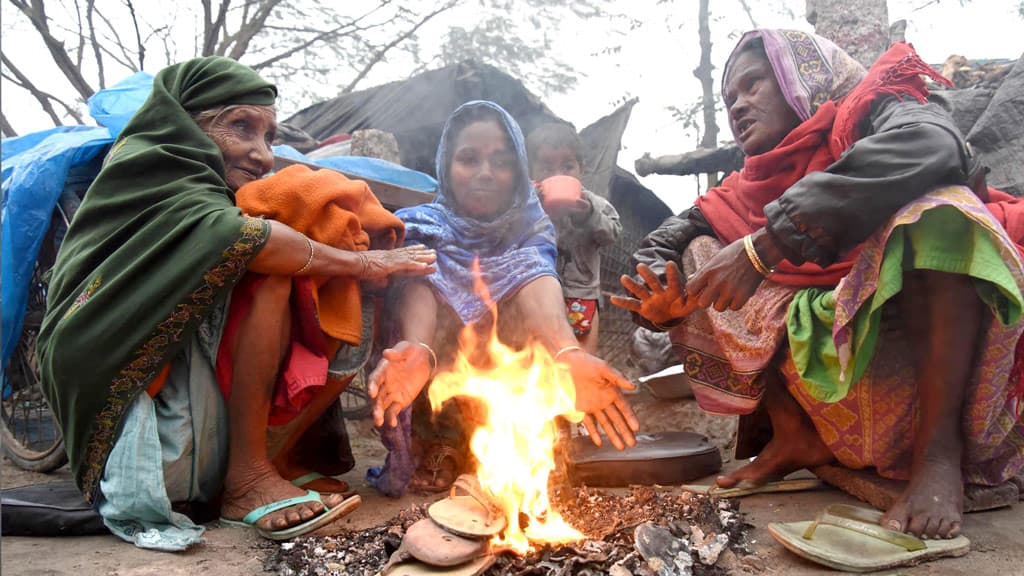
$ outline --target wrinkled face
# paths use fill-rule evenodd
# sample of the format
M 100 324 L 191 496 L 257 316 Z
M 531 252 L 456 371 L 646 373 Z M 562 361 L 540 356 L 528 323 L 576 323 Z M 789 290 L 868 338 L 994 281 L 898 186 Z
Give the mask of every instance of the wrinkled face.
M 737 142 L 746 156 L 761 154 L 774 149 L 789 132 L 802 122 L 786 101 L 767 58 L 755 51 L 745 51 L 738 55 L 732 65 L 726 83 L 727 98 L 725 102 L 729 115 L 730 127 Z
M 541 181 L 552 176 L 559 175 L 570 176 L 577 179 L 581 178 L 581 168 L 575 152 L 571 147 L 559 147 L 553 148 L 547 145 L 539 145 L 530 164 L 531 178 L 535 181 Z
M 225 164 L 225 179 L 231 191 L 236 191 L 243 185 L 260 178 L 273 168 L 273 156 L 271 144 L 276 134 L 277 125 L 275 109 L 267 106 L 242 105 L 230 108 L 201 127 L 220 149 Z
M 456 210 L 459 214 L 481 220 L 490 220 L 510 208 L 514 199 L 517 169 L 516 155 L 504 128 L 495 120 L 480 120 L 467 125 L 455 138 L 450 162 L 448 180 Z

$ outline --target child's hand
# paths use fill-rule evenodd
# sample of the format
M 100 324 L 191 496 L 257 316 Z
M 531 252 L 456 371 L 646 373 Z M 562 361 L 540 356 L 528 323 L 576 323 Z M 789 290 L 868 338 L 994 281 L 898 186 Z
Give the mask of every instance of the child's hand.
M 611 304 L 639 314 L 654 324 L 664 324 L 686 316 L 697 307 L 696 300 L 689 298 L 680 281 L 679 269 L 675 262 L 671 261 L 666 264 L 666 284 L 662 285 L 659 279 L 646 264 L 637 265 L 637 271 L 644 283 L 640 283 L 625 274 L 620 279 L 621 284 L 630 292 L 633 297 L 611 296 Z
M 567 207 L 566 210 L 569 216 L 575 219 L 582 219 L 590 215 L 593 208 L 593 206 L 589 200 L 584 197 L 576 201 L 574 205 Z

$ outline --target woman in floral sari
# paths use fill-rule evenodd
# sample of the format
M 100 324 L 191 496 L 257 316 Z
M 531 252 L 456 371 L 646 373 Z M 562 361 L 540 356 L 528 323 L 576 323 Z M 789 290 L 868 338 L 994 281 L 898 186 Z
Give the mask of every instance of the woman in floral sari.
M 762 484 L 795 470 L 836 461 L 849 468 L 873 467 L 884 477 L 910 480 L 905 490 L 883 517 L 886 528 L 927 536 L 951 538 L 960 532 L 964 482 L 993 486 L 1014 477 L 1024 466 L 1024 426 L 1019 418 L 1021 367 L 1015 364 L 1021 332 L 1023 209 L 1014 198 L 984 186 L 981 169 L 946 113 L 926 101 L 925 75 L 944 82 L 905 43 L 892 46 L 868 72 L 828 40 L 799 31 L 755 30 L 743 36 L 725 66 L 722 91 L 734 135 L 746 156 L 744 167 L 647 237 L 635 256 L 639 277 L 621 279 L 633 297 L 612 299 L 651 329 L 670 330 L 700 404 L 707 411 L 726 414 L 768 413 L 773 435 L 755 462 L 717 480 L 721 487 Z

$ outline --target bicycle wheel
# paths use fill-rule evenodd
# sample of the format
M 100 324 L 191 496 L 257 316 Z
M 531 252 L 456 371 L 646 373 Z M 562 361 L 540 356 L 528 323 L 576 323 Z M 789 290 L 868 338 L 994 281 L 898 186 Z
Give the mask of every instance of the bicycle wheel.
M 367 390 L 367 383 L 368 369 L 365 367 L 358 371 L 349 384 L 342 393 L 340 397 L 342 413 L 345 419 L 352 420 L 356 420 L 368 417 L 372 412 L 372 400 L 369 396 Z
M 3 442 L 3 451 L 14 464 L 23 469 L 38 472 L 49 472 L 62 466 L 68 462 L 60 429 L 42 391 L 36 354 L 36 345 L 46 306 L 46 285 L 42 276 L 53 264 L 67 228 L 80 203 L 76 194 L 67 190 L 60 198 L 38 256 L 30 285 L 22 331 L 16 348 L 4 371 L 8 391 L 0 404 L 0 436 Z
M 61 432 L 42 392 L 35 352 L 37 338 L 42 315 L 34 312 L 27 315 L 20 339 L 5 372 L 11 387 L 10 395 L 2 401 L 2 426 L 0 432 L 3 442 L 3 450 L 11 461 L 20 468 L 37 472 L 49 472 L 63 466 L 67 461 Z

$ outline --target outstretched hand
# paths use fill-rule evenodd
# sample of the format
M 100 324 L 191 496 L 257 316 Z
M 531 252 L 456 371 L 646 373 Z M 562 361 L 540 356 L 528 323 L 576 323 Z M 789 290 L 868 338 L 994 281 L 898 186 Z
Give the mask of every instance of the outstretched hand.
M 389 427 L 397 426 L 399 413 L 414 401 L 428 381 L 433 367 L 431 353 L 425 346 L 403 340 L 393 347 L 383 351 L 381 360 L 369 376 L 368 394 L 374 400 L 373 415 L 375 425 L 381 428 L 386 422 Z
M 599 446 L 603 443 L 600 433 L 602 429 L 615 447 L 620 450 L 636 444 L 634 433 L 639 430 L 639 422 L 628 403 L 622 395 L 622 390 L 632 390 L 636 388 L 620 373 L 604 361 L 581 350 L 575 350 L 561 355 L 560 360 L 568 365 L 572 376 L 576 391 L 576 409 L 585 413 L 583 423 L 593 443 Z
M 436 252 L 422 245 L 414 245 L 390 250 L 371 250 L 357 253 L 363 266 L 359 277 L 363 280 L 378 280 L 383 279 L 392 274 L 399 274 L 420 276 L 432 273 L 435 269 L 433 265 L 436 260 Z
M 636 269 L 643 282 L 638 282 L 628 275 L 620 276 L 621 285 L 634 297 L 612 296 L 610 301 L 615 305 L 639 314 L 647 320 L 656 324 L 664 324 L 686 316 L 695 309 L 695 302 L 687 296 L 688 290 L 683 290 L 678 265 L 671 260 L 666 266 L 666 282 L 664 286 L 647 264 L 639 264 Z

